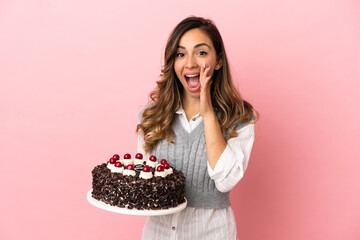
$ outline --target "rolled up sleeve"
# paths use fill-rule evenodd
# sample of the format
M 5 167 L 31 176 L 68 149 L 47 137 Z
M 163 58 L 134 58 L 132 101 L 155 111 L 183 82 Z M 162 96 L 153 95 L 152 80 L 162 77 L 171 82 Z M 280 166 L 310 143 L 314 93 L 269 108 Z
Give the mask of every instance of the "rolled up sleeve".
M 227 141 L 227 145 L 225 149 L 221 155 L 213 170 L 208 163 L 208 173 L 210 178 L 214 180 L 216 187 L 220 192 L 227 192 L 236 186 L 236 185 L 242 178 L 248 165 L 249 160 L 255 136 L 254 131 L 254 124 L 250 124 L 238 130 L 238 136 Z

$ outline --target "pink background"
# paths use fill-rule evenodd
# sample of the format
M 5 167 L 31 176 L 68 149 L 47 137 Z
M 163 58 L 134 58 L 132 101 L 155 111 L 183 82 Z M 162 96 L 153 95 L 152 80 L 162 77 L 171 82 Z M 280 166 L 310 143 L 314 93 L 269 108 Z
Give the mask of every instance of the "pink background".
M 232 206 L 236 215 L 239 238 L 249 240 L 360 239 L 360 192 L 359 129 L 360 4 L 354 0 L 331 0 L 217 1 L 131 1 L 47 0 L 19 1 L 1 0 L 0 5 L 0 188 L 0 239 L 139 239 L 145 218 L 111 213 L 93 207 L 86 201 L 85 194 L 91 187 L 91 171 L 95 165 L 105 162 L 113 153 L 136 153 L 136 138 L 135 129 L 138 119 L 138 112 L 147 102 L 148 93 L 154 88 L 159 77 L 166 40 L 174 26 L 184 18 L 192 14 L 212 18 L 219 28 L 224 40 L 235 80 L 242 94 L 262 115 L 256 127 L 256 138 L 249 166 L 244 178 L 231 193 Z

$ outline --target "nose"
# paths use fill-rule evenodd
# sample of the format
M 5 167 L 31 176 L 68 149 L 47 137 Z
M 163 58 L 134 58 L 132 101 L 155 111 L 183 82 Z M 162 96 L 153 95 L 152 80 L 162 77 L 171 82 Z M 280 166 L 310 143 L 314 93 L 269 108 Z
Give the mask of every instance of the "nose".
M 188 55 L 186 65 L 186 67 L 190 69 L 198 66 L 197 65 L 197 64 L 195 59 L 192 55 Z

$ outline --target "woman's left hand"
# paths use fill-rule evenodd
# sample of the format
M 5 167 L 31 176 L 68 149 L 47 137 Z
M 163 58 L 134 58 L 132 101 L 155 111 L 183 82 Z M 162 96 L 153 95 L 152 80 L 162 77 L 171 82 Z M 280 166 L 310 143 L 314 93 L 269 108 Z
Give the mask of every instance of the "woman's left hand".
M 204 63 L 201 67 L 200 72 L 200 82 L 201 86 L 200 91 L 200 113 L 203 118 L 207 115 L 213 113 L 213 111 L 211 99 L 211 95 L 210 91 L 212 82 L 212 77 L 210 74 L 210 66 L 206 66 L 205 61 Z

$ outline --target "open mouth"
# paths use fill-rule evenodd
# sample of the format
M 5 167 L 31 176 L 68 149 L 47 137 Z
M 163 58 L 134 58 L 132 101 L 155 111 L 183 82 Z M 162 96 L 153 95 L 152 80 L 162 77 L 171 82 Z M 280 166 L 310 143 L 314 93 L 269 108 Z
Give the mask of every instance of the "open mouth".
M 187 85 L 189 90 L 193 92 L 199 91 L 200 87 L 200 74 L 186 74 L 185 77 Z

